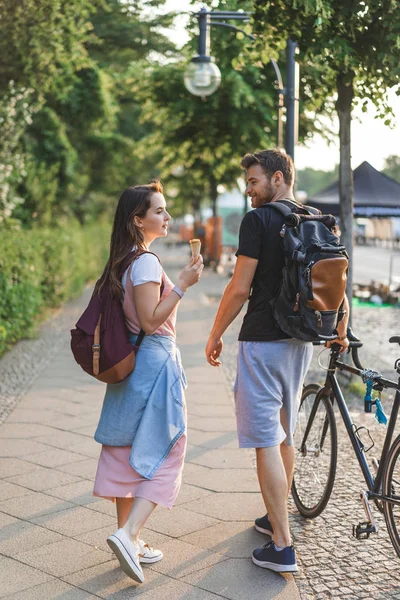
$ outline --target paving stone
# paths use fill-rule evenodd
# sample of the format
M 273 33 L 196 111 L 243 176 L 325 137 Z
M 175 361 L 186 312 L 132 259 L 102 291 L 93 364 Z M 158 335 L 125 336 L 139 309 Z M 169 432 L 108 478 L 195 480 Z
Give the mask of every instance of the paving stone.
M 166 509 L 159 509 L 154 512 L 146 524 L 147 528 L 170 536 L 174 538 L 178 538 L 189 533 L 200 530 L 208 526 L 218 523 L 216 519 L 206 516 L 194 513 L 182 507 L 175 507 L 173 511 L 169 511 Z
M 162 548 L 164 555 L 163 560 L 150 566 L 154 570 L 174 578 L 181 578 L 186 575 L 200 570 L 213 565 L 226 559 L 226 557 L 216 552 L 211 552 L 207 549 L 196 547 L 195 545 L 189 544 L 181 540 L 169 540 Z
M 4 423 L 0 429 L 0 439 L 21 439 L 25 440 L 31 438 L 36 438 L 42 435 L 54 435 L 57 431 L 54 427 L 50 427 L 45 425 L 34 423 Z
M 82 505 L 86 505 L 98 502 L 100 498 L 93 496 L 93 482 L 86 480 L 79 480 L 78 482 L 60 486 L 53 489 L 49 489 L 46 493 L 57 498 L 64 499 L 75 504 Z
M 187 484 L 184 482 L 181 487 L 178 497 L 175 503 L 175 506 L 183 505 L 192 501 L 212 495 L 214 492 L 209 491 L 194 485 Z
M 0 553 L 12 557 L 14 557 L 22 552 L 35 549 L 47 544 L 61 540 L 62 536 L 57 533 L 38 526 L 27 521 L 14 519 L 8 524 L 2 524 L 0 532 Z
M 188 463 L 192 463 L 215 469 L 253 469 L 253 455 L 246 449 L 217 449 L 205 451 L 204 449 L 196 446 L 192 446 L 187 450 L 186 461 Z
M 36 585 L 38 585 L 52 579 L 50 575 L 41 571 L 28 566 L 10 558 L 4 557 L 0 557 L 0 597 L 5 597 Z
M 234 408 L 233 403 L 229 404 L 216 404 L 218 405 L 200 403 L 193 400 L 187 403 L 187 408 L 189 416 L 208 417 L 230 417 L 234 416 Z
M 69 432 L 59 432 L 58 436 L 46 436 L 37 438 L 37 440 L 49 446 L 68 450 L 89 457 L 96 458 L 100 455 L 101 446 L 89 437 Z
M 60 577 L 110 560 L 109 555 L 106 553 L 73 539 L 64 538 L 60 541 L 54 542 L 27 552 L 23 552 L 17 555 L 18 560 L 33 567 L 39 568 L 45 572 L 54 576 Z
M 0 487 L 0 501 L 26 495 L 27 489 L 23 487 L 16 485 L 5 480 L 2 480 Z
M 80 454 L 63 450 L 56 448 L 48 448 L 45 451 L 33 454 L 25 457 L 25 460 L 36 465 L 47 467 L 57 467 L 85 460 L 85 456 Z
M 33 423 L 50 424 L 54 423 L 55 417 L 60 414 L 52 411 L 40 412 L 31 406 L 28 408 L 22 408 L 20 403 L 7 418 L 7 423 Z
M 280 600 L 295 600 L 300 598 L 293 577 L 288 575 L 284 576 L 255 566 L 250 559 L 230 559 L 182 578 L 186 582 L 231 600 L 243 600 L 248 598 L 254 600 L 266 600 L 266 590 L 269 598 L 279 597 Z
M 253 492 L 259 494 L 259 487 L 255 471 L 251 469 L 231 469 L 227 470 L 211 469 L 202 466 L 189 463 L 185 465 L 185 482 L 191 484 L 197 485 L 205 489 L 217 492 Z
M 91 503 L 86 506 L 87 509 L 96 512 L 106 515 L 110 517 L 116 518 L 116 504 L 111 501 L 104 499 L 97 498 L 98 501 Z
M 260 492 L 256 493 L 221 493 L 215 494 L 211 497 L 193 501 L 190 506 L 190 510 L 197 513 L 203 514 L 225 521 L 254 521 L 255 518 L 265 514 L 265 506 Z
M 162 596 L 163 600 L 221 600 L 221 596 L 213 594 L 202 589 L 177 581 L 170 581 L 162 586 Z M 143 588 L 143 593 L 139 596 L 144 600 L 153 600 L 154 596 L 154 592 L 150 590 L 147 590 L 147 585 Z M 114 599 L 114 595 L 112 600 L 119 600 L 119 596 Z
M 190 422 L 188 423 L 188 439 L 191 445 L 202 446 L 202 447 L 211 449 L 216 448 L 233 448 L 238 449 L 238 444 L 236 431 L 220 432 L 208 432 L 198 431 L 190 428 Z
M 232 417 L 200 417 L 191 415 L 188 421 L 191 429 L 206 432 L 227 432 L 236 431 L 236 418 Z
M 13 483 L 34 491 L 43 491 L 64 485 L 81 481 L 78 477 L 63 472 L 48 468 L 38 467 L 28 474 L 18 475 L 7 478 L 8 482 Z
M 29 473 L 36 469 L 37 467 L 31 463 L 21 459 L 17 458 L 0 458 L 0 479 L 13 476 L 18 475 L 25 473 Z
M 113 559 L 93 567 L 80 570 L 72 574 L 63 576 L 62 579 L 67 582 L 91 593 L 98 597 L 110 600 L 130 600 L 145 593 L 152 594 L 152 598 L 161 598 L 165 600 L 164 593 L 164 587 L 170 580 L 165 576 L 151 569 L 144 567 L 145 580 L 145 584 L 140 584 L 127 577 L 120 568 L 117 559 Z M 160 586 L 159 590 L 156 589 Z
M 213 551 L 234 558 L 249 558 L 255 548 L 258 548 L 265 544 L 269 538 L 255 530 L 253 521 L 239 522 L 230 521 L 217 524 L 188 535 L 182 536 L 181 540 Z
M 0 502 L 0 511 L 4 512 L 13 516 L 29 520 L 32 520 L 41 516 L 61 511 L 73 506 L 70 503 L 51 497 L 40 492 L 29 492 L 24 496 Z
M 2 528 L 7 526 L 18 521 L 19 520 L 5 513 L 1 512 L 0 513 L 0 527 Z M 1 530 L 0 533 L 1 535 Z
M 94 480 L 97 470 L 98 460 L 94 458 L 87 458 L 87 459 L 64 465 L 58 467 L 58 470 L 78 476 L 85 479 Z
M 27 455 L 46 450 L 46 446 L 33 440 L 26 440 L 22 442 L 18 439 L 3 439 L 0 446 L 0 456 L 5 458 L 10 457 L 23 457 Z
M 80 506 L 71 508 L 55 513 L 49 515 L 45 515 L 31 520 L 37 524 L 67 536 L 74 536 L 110 525 L 111 528 L 115 523 L 115 519 L 106 515 L 101 514 L 97 512 L 89 510 L 85 507 Z
M 94 600 L 98 597 L 78 588 L 69 585 L 59 580 L 52 580 L 52 581 L 27 589 L 7 597 L 7 600 L 51 600 L 55 599 L 64 600 Z

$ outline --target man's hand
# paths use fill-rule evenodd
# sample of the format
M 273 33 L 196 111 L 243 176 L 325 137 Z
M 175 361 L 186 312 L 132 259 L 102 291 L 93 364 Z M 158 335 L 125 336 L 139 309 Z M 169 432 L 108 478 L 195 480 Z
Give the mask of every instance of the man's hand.
M 347 337 L 343 338 L 340 338 L 342 339 L 337 338 L 333 340 L 326 342 L 326 347 L 330 348 L 332 344 L 337 344 L 341 346 L 342 346 L 340 353 L 344 353 L 347 349 L 349 346 L 349 341 Z
M 214 367 L 218 367 L 222 363 L 218 359 L 222 352 L 223 348 L 223 342 L 222 338 L 215 338 L 210 336 L 207 344 L 205 353 L 206 353 L 207 362 Z

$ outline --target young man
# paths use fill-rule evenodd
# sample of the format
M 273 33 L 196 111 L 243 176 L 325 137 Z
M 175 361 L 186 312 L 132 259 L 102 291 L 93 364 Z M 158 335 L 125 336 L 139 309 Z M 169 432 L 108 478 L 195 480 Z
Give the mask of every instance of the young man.
M 312 357 L 312 344 L 291 338 L 282 331 L 274 320 L 269 300 L 276 296 L 281 285 L 284 260 L 280 234 L 284 217 L 268 204 L 282 200 L 290 207 L 299 206 L 293 196 L 294 166 L 290 157 L 279 150 L 266 150 L 258 153 L 244 155 L 240 166 L 246 171 L 247 193 L 251 198 L 252 210 L 243 219 L 240 230 L 236 264 L 233 276 L 222 297 L 206 349 L 207 361 L 213 366 L 219 366 L 219 359 L 223 346 L 222 335 L 238 314 L 249 297 L 249 302 L 240 333 L 235 398 L 239 447 L 256 449 L 258 479 L 268 515 L 256 520 L 256 529 L 272 536 L 272 541 L 253 552 L 253 562 L 258 566 L 281 572 L 297 571 L 295 552 L 291 543 L 288 518 L 287 499 L 293 478 L 294 464 L 293 434 L 297 418 L 298 402 L 304 379 Z M 341 321 L 338 342 L 345 348 L 348 344 L 346 336 L 346 323 Z

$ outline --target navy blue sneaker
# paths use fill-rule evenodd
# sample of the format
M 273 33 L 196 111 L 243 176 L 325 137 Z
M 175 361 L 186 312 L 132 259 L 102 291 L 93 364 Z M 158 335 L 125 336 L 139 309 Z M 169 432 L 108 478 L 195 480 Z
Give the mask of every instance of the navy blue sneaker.
M 260 567 L 268 569 L 277 572 L 298 572 L 295 553 L 293 546 L 289 546 L 279 550 L 276 547 L 273 541 L 271 541 L 259 549 L 254 550 L 252 557 L 253 563 Z
M 268 535 L 271 536 L 273 535 L 273 529 L 270 521 L 269 520 L 267 513 L 264 517 L 258 518 L 255 521 L 255 529 L 260 532 Z

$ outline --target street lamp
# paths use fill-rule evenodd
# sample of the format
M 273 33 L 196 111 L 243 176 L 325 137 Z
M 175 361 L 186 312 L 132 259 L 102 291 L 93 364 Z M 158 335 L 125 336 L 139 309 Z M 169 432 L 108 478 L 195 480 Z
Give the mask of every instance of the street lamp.
M 200 31 L 198 45 L 198 55 L 194 57 L 188 66 L 184 74 L 184 82 L 185 86 L 190 93 L 197 96 L 204 97 L 212 94 L 218 89 L 221 79 L 221 74 L 219 68 L 215 65 L 214 60 L 209 54 L 210 44 L 210 34 L 209 27 L 211 14 L 204 8 L 197 14 Z
M 246 22 L 250 20 L 249 13 L 240 11 L 210 11 L 205 7 L 195 14 L 198 20 L 199 28 L 198 54 L 193 58 L 186 70 L 184 76 L 184 83 L 187 90 L 196 96 L 205 97 L 215 92 L 220 85 L 221 75 L 219 70 L 210 54 L 210 26 L 221 26 L 230 28 L 241 32 L 248 37 L 254 40 L 254 36 L 224 21 L 237 20 Z M 286 60 L 287 82 L 285 89 L 280 70 L 276 61 L 271 58 L 271 63 L 275 71 L 278 90 L 278 113 L 277 146 L 282 148 L 283 118 L 283 108 L 286 107 L 285 149 L 294 161 L 294 151 L 298 136 L 298 87 L 299 71 L 295 59 L 297 43 L 288 39 L 286 49 Z

